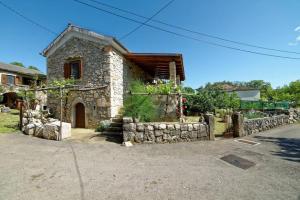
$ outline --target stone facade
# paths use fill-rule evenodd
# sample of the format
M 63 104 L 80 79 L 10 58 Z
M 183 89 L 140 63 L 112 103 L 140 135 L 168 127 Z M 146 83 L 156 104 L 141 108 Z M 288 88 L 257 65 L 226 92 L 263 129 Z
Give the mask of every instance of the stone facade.
M 74 112 L 74 108 L 77 103 L 82 103 L 85 107 L 85 127 L 92 128 L 96 127 L 101 120 L 109 119 L 118 115 L 120 109 L 123 105 L 123 100 L 131 80 L 136 78 L 143 79 L 149 75 L 140 68 L 126 59 L 122 54 L 112 47 L 105 41 L 99 41 L 95 42 L 82 38 L 72 37 L 47 57 L 47 75 L 48 81 L 64 79 L 64 75 L 63 71 L 65 62 L 69 59 L 80 58 L 82 62 L 82 77 L 78 80 L 76 80 L 76 84 L 80 86 L 83 90 L 71 91 L 66 102 L 64 102 L 65 110 L 63 115 L 64 121 L 72 123 L 73 128 L 75 125 Z M 59 118 L 60 108 L 60 103 L 59 99 L 48 94 L 48 106 L 55 115 L 56 118 Z M 85 87 L 93 88 L 102 86 L 105 88 L 93 90 L 84 90 Z
M 138 123 L 140 122 L 135 123 L 133 119 L 129 117 L 125 117 L 127 118 L 123 118 L 123 141 L 125 142 L 130 141 L 134 143 L 147 143 L 151 144 L 156 143 L 170 143 L 186 141 L 209 140 L 210 138 L 209 132 L 211 127 L 207 123 L 203 122 L 193 123 L 161 122 L 149 123 Z

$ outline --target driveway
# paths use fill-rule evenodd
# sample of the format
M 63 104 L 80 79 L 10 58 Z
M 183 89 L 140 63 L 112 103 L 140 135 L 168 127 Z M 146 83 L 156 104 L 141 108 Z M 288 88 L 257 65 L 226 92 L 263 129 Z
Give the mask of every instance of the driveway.
M 282 127 L 250 136 L 245 138 L 261 144 L 255 146 L 237 142 L 231 139 L 212 141 L 203 141 L 187 143 L 144 145 L 137 145 L 127 148 L 113 142 L 105 141 L 86 143 L 71 141 L 55 142 L 27 136 L 20 134 L 8 134 L 0 136 L 0 199 L 7 200 L 27 199 L 32 200 L 61 200 L 70 199 L 74 200 L 109 199 L 180 199 L 265 199 L 299 199 L 300 193 L 300 124 Z M 245 170 L 230 164 L 220 159 L 222 156 L 233 154 L 255 163 L 253 167 Z

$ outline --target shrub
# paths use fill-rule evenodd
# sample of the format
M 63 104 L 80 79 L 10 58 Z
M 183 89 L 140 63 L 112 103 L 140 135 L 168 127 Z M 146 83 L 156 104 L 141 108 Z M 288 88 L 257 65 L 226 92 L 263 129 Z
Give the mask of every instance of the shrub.
M 252 119 L 259 118 L 267 117 L 268 115 L 265 113 L 257 111 L 250 111 L 246 113 L 244 113 L 244 117 L 248 119 Z
M 110 120 L 103 120 L 105 121 L 101 121 L 95 130 L 97 132 L 101 132 L 108 128 L 109 128 L 110 124 L 111 124 Z
M 137 118 L 141 121 L 147 122 L 152 121 L 156 118 L 156 111 L 154 103 L 151 97 L 146 95 L 136 95 L 132 94 L 127 97 L 124 103 L 123 114 L 123 115 L 135 118 Z M 136 93 L 144 93 L 146 92 L 146 88 L 143 82 L 136 80 L 138 81 L 133 81 L 130 86 L 130 88 L 131 92 Z

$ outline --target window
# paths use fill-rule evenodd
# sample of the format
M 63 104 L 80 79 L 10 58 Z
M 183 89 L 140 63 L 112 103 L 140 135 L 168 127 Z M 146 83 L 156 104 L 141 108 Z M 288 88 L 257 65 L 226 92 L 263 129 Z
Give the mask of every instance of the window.
M 79 74 L 80 69 L 79 71 L 80 65 L 80 61 L 73 61 L 75 62 L 71 62 L 70 65 L 70 77 L 74 79 L 79 79 L 80 77 L 80 72 Z
M 67 63 L 65 63 L 64 70 L 64 77 L 67 79 L 79 79 L 81 78 L 82 68 L 81 60 L 77 60 L 75 61 L 71 61 Z
M 15 76 L 9 75 L 7 75 L 7 84 L 12 85 L 16 84 L 15 83 Z

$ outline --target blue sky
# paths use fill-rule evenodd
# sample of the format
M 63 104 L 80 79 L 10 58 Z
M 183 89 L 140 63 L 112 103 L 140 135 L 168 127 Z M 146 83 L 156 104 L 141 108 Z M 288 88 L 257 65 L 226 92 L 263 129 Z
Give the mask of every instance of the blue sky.
M 296 28 L 300 26 L 300 0 L 295 0 L 176 0 L 155 18 L 161 21 L 233 40 L 245 42 L 257 45 L 280 49 L 300 52 L 300 31 Z M 185 85 L 196 88 L 206 83 L 225 80 L 234 81 L 246 81 L 256 79 L 262 79 L 272 83 L 273 87 L 281 86 L 295 80 L 300 79 L 300 60 L 292 60 L 269 57 L 245 53 L 212 46 L 166 33 L 147 27 L 143 27 L 121 42 L 132 52 L 174 52 L 183 53 L 186 77 Z M 135 28 L 137 24 L 89 8 L 70 0 L 28 0 L 24 1 L 18 0 L 0 0 L 32 19 L 56 32 L 61 32 L 69 22 L 82 27 L 87 28 L 99 33 L 119 37 Z M 6 62 L 19 61 L 27 65 L 33 65 L 38 67 L 46 73 L 46 59 L 39 54 L 54 38 L 55 36 L 29 23 L 0 5 L 0 25 L 1 29 L 0 36 L 0 61 Z M 167 0 L 99 0 L 149 17 L 169 1 Z M 251 50 L 287 56 L 300 57 L 300 55 L 265 51 L 248 47 L 244 47 L 186 33 L 172 29 L 181 33 L 207 40 Z

